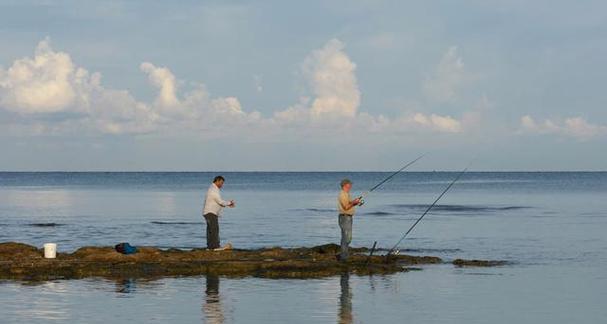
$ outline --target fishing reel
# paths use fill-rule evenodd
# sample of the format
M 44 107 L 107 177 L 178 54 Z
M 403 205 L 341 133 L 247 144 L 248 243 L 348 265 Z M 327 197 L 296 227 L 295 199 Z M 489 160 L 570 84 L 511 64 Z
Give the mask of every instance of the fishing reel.
M 359 200 L 358 206 L 363 206 L 365 202 L 363 198 L 363 196 L 359 196 L 357 199 Z

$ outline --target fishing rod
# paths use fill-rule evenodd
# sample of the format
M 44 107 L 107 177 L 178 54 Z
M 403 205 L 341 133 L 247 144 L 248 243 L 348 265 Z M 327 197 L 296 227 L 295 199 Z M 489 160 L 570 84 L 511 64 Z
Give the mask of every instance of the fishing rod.
M 362 195 L 358 197 L 359 201 L 360 201 L 359 205 L 362 206 L 364 203 L 364 198 L 369 194 L 378 188 L 382 185 L 390 180 L 395 176 L 419 160 L 427 154 L 423 154 L 411 161 L 406 164 L 398 170 L 394 172 L 377 184 L 367 191 L 362 193 Z
M 399 245 L 415 227 L 426 215 L 437 203 L 445 194 L 461 177 L 468 170 L 468 166 L 465 169 L 461 171 L 443 191 L 436 199 L 404 234 L 396 244 L 390 249 L 386 255 L 387 258 L 396 251 L 398 253 L 397 249 Z

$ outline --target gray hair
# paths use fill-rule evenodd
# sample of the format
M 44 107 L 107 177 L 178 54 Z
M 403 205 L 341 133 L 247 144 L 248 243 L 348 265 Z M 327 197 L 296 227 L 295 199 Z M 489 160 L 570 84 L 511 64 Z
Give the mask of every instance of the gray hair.
M 342 187 L 342 188 L 347 184 L 352 184 L 351 180 L 347 179 L 343 179 L 340 183 L 340 187 Z

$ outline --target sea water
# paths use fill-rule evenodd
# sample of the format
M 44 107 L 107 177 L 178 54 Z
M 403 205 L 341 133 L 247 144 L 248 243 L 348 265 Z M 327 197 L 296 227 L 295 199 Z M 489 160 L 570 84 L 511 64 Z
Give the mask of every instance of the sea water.
M 402 253 L 440 256 L 446 260 L 472 258 L 510 261 L 510 265 L 491 268 L 458 268 L 447 264 L 425 266 L 422 270 L 383 276 L 346 275 L 310 280 L 275 280 L 255 278 L 234 279 L 210 276 L 148 280 L 136 279 L 112 281 L 103 279 L 61 280 L 38 283 L 0 281 L 0 322 L 45 322 L 62 321 L 96 323 L 200 322 L 205 323 L 392 323 L 396 322 L 431 323 L 603 323 L 607 314 L 607 172 L 472 172 L 466 174 L 424 219 L 400 246 Z M 84 245 L 113 245 L 120 242 L 165 248 L 174 247 L 186 249 L 205 246 L 205 227 L 201 212 L 203 196 L 215 173 L 106 173 L 34 172 L 30 173 L 0 173 L 0 242 L 17 241 L 41 247 L 46 242 L 58 243 L 58 252 L 71 252 Z M 354 182 L 354 194 L 367 190 L 389 174 L 380 172 L 225 172 L 224 199 L 236 199 L 237 208 L 226 209 L 220 221 L 222 243 L 230 242 L 238 248 L 311 246 L 339 241 L 336 206 L 339 180 L 348 177 Z M 353 246 L 371 246 L 376 240 L 381 248 L 390 248 L 457 174 L 450 172 L 415 172 L 401 174 L 370 195 L 355 216 Z

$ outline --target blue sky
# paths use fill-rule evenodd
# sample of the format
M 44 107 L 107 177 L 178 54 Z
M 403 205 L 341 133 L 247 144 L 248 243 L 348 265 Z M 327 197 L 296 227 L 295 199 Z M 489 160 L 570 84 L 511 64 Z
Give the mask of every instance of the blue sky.
M 605 170 L 607 133 L 607 41 L 607 5 L 601 1 L 375 1 L 179 1 L 174 3 L 150 1 L 0 1 L 0 143 L 3 153 L 0 170 L 389 170 L 425 151 L 430 153 L 417 170 L 452 170 L 462 168 L 473 157 L 475 170 Z

